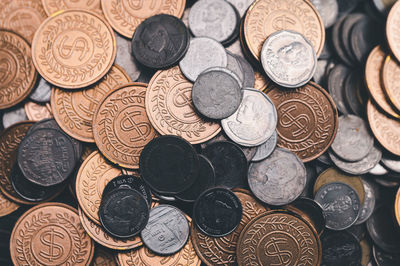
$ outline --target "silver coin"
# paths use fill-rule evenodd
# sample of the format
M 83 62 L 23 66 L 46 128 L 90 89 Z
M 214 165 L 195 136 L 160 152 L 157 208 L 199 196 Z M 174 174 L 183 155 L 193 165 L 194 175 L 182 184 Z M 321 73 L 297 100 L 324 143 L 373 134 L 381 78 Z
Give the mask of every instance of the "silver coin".
M 352 162 L 359 161 L 368 155 L 374 144 L 374 139 L 369 132 L 369 129 L 365 121 L 361 118 L 357 116 L 353 115 L 343 115 L 339 117 L 339 124 L 337 133 L 331 147 L 335 154 L 344 160 Z
M 239 61 L 241 63 L 243 74 L 244 72 L 243 87 L 248 87 L 253 88 L 255 84 L 255 73 L 253 68 L 247 60 L 242 57 L 244 56 L 236 55 L 236 57 Z
M 359 216 L 355 224 L 358 225 L 363 223 L 368 220 L 368 219 L 372 214 L 374 210 L 375 206 L 376 198 L 375 196 L 374 185 L 370 182 L 364 178 L 362 178 L 363 185 L 365 192 L 364 202 L 361 207 L 359 214 Z
M 191 31 L 195 37 L 208 37 L 213 39 L 219 42 L 223 42 L 233 35 L 237 25 L 238 21 L 235 11 L 232 5 L 227 2 L 223 0 L 198 0 L 192 7 L 190 11 L 188 20 L 189 22 L 189 27 Z
M 374 0 L 372 1 L 377 10 L 383 14 L 384 14 L 388 13 L 391 8 L 397 1 L 398 0 Z
M 350 74 L 349 74 L 344 83 L 345 87 L 344 92 L 345 90 L 345 100 L 348 106 L 352 113 L 358 116 L 362 116 L 365 111 L 365 104 L 360 98 L 359 93 L 360 95 L 364 92 L 360 91 L 362 90 L 361 86 L 362 86 L 363 79 L 360 73 L 354 71 Z
M 226 73 L 235 78 L 237 82 L 241 87 L 242 89 L 242 81 L 239 77 L 235 72 L 231 70 L 226 67 L 212 67 L 203 71 L 201 74 L 213 71 L 221 71 Z
M 225 49 L 232 53 L 239 56 L 244 57 L 241 46 L 240 40 L 237 40 L 234 42 Z
M 328 88 L 329 92 L 339 111 L 343 114 L 347 114 L 352 113 L 349 111 L 349 107 L 346 104 L 344 94 L 345 96 L 345 82 L 346 78 L 350 73 L 351 72 L 350 68 L 340 64 L 338 64 L 329 72 L 328 79 Z
M 299 87 L 304 85 L 311 80 L 315 72 L 317 63 L 317 57 L 313 45 L 302 34 L 292 31 L 285 30 L 276 32 L 270 35 L 264 43 L 261 52 L 261 62 L 264 70 L 271 80 L 284 87 L 293 88 Z
M 177 252 L 185 246 L 189 236 L 189 224 L 184 214 L 176 207 L 169 205 L 160 205 L 150 210 L 149 219 L 147 225 L 141 232 L 141 237 L 143 242 L 149 249 L 158 254 L 163 255 L 169 255 Z
M 235 55 L 234 55 L 228 51 L 227 52 L 227 67 L 225 67 L 234 73 L 235 73 L 239 80 L 241 85 L 243 86 L 244 76 L 244 74 L 241 63 L 240 62 Z
M 255 0 L 226 0 L 229 2 L 235 6 L 235 7 L 238 11 L 241 17 L 243 17 L 243 16 L 246 12 L 249 7 Z
M 305 187 L 307 178 L 306 169 L 303 163 L 295 154 L 288 150 L 277 147 L 269 157 L 260 162 L 251 163 L 249 168 L 248 179 L 249 186 L 254 195 L 263 202 L 272 205 L 283 205 L 288 204 L 296 199 L 303 191 Z
M 368 155 L 359 161 L 353 162 L 344 161 L 338 157 L 332 152 L 329 153 L 330 158 L 337 167 L 343 171 L 350 174 L 355 175 L 360 175 L 368 173 L 371 170 L 378 164 L 382 157 L 382 153 L 380 149 L 379 149 L 375 146 L 373 146 L 373 147 L 368 154 Z
M 316 159 L 320 162 L 324 164 L 329 166 L 332 165 L 332 162 L 329 156 L 329 152 L 326 152 L 324 153 Z
M 18 107 L 6 110 L 3 114 L 2 121 L 4 129 L 8 128 L 10 126 L 22 121 L 28 120 L 24 107 L 22 106 L 23 107 Z
M 37 102 L 42 103 L 49 102 L 51 98 L 51 85 L 44 79 L 40 77 L 39 76 L 39 80 L 37 86 L 29 96 L 30 99 Z
M 379 162 L 374 168 L 369 171 L 369 174 L 375 175 L 379 176 L 388 174 L 388 170 L 383 167 Z
M 318 11 L 324 23 L 325 28 L 328 28 L 332 26 L 336 21 L 338 17 L 339 13 L 339 6 L 337 2 L 337 0 L 310 0 Z
M 386 153 L 382 156 L 382 160 L 381 161 L 384 166 L 391 171 L 398 173 L 400 173 L 400 158 L 397 156 L 391 155 Z
M 136 63 L 134 58 L 131 54 L 131 41 L 126 39 L 118 34 L 115 34 L 116 37 L 117 51 L 115 62 L 117 64 L 123 68 L 127 73 L 132 80 L 133 81 L 134 81 L 138 80 L 139 76 L 140 76 L 141 72 Z
M 190 81 L 194 82 L 200 74 L 205 70 L 212 67 L 227 67 L 227 54 L 225 49 L 220 43 L 210 38 L 201 37 L 203 38 L 195 38 L 191 39 L 189 47 L 187 52 L 179 64 L 180 68 L 182 72 Z
M 191 9 L 191 7 L 187 7 L 184 12 L 182 17 L 182 21 L 185 25 L 188 29 L 189 27 L 189 16 Z
M 313 78 L 314 81 L 319 84 L 322 85 L 326 77 L 326 73 L 327 67 L 330 61 L 328 60 L 318 60 L 317 63 L 316 71 L 315 72 Z
M 260 161 L 265 159 L 269 156 L 271 155 L 271 154 L 274 150 L 276 148 L 278 136 L 276 131 L 274 131 L 274 132 L 270 138 L 264 143 L 257 147 L 257 151 L 251 161 L 254 162 Z

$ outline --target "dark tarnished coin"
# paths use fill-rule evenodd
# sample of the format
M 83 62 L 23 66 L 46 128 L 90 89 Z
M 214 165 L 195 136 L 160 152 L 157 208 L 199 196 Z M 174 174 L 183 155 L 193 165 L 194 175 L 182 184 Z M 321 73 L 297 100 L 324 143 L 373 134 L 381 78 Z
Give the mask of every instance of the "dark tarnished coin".
M 229 188 L 242 187 L 247 187 L 246 177 L 247 175 L 248 165 L 247 167 L 248 162 L 243 152 L 239 146 L 231 142 L 227 141 L 218 141 L 208 145 L 204 148 L 203 153 L 211 162 L 214 167 L 215 171 L 215 186 L 223 186 Z
M 349 13 L 355 9 L 360 2 L 362 0 L 336 0 L 338 1 L 339 9 L 339 13 L 340 15 L 344 15 Z
M 132 53 L 138 62 L 145 66 L 156 69 L 167 68 L 177 63 L 185 54 L 189 46 L 189 33 L 183 22 L 175 16 L 164 14 L 160 14 L 151 17 L 142 22 L 135 30 L 132 40 Z
M 15 107 L 14 108 L 5 110 L 2 117 L 2 123 L 4 128 L 7 128 L 19 122 L 21 122 L 27 120 L 28 120 L 28 118 L 24 108 L 24 106 L 19 106 L 19 105 Z
M 361 207 L 359 214 L 359 216 L 355 224 L 358 225 L 363 223 L 369 219 L 369 218 L 372 214 L 375 208 L 376 199 L 375 192 L 376 194 L 375 189 L 373 183 L 369 181 L 365 178 L 362 178 L 362 180 L 365 192 L 364 202 Z
M 347 77 L 350 73 L 351 72 L 350 68 L 340 64 L 337 64 L 330 72 L 328 78 L 328 88 L 329 92 L 339 111 L 343 114 L 349 114 L 350 112 L 345 100 L 345 82 Z
M 345 100 L 350 111 L 354 114 L 358 116 L 362 116 L 365 112 L 365 107 L 367 100 L 363 100 L 364 93 L 363 78 L 361 74 L 357 71 L 353 71 L 352 73 L 348 75 L 346 79 L 344 84 Z
M 379 248 L 378 246 L 374 245 L 372 250 L 374 259 L 377 266 L 395 266 L 399 264 L 400 260 L 400 254 L 398 253 L 388 253 Z
M 141 232 L 147 224 L 149 217 L 149 207 L 145 198 L 138 191 L 128 188 L 120 188 L 110 192 L 102 198 L 101 204 L 99 210 L 99 215 L 100 221 L 106 231 L 113 236 L 121 238 L 129 238 L 134 236 Z
M 18 150 L 18 163 L 23 174 L 29 181 L 42 186 L 50 186 L 62 183 L 63 181 L 67 179 L 74 170 L 77 160 L 73 143 L 67 135 L 56 129 L 36 129 L 28 134 L 21 143 Z
M 160 194 L 173 195 L 188 189 L 196 180 L 198 176 L 199 166 L 199 160 L 196 151 L 189 142 L 179 137 L 170 135 L 165 135 L 154 139 L 146 145 L 141 154 L 139 163 L 141 176 L 144 180 L 152 189 Z
M 257 147 L 257 151 L 253 158 L 250 160 L 253 162 L 255 162 L 263 160 L 270 156 L 275 149 L 277 144 L 278 135 L 277 134 L 275 130 L 273 134 L 264 144 L 262 144 Z
M 175 207 L 170 205 L 160 205 L 151 209 L 148 222 L 145 228 L 141 232 L 141 237 L 144 244 L 156 254 L 165 255 L 170 255 L 176 253 L 184 247 L 188 239 L 190 230 L 188 221 L 182 211 Z
M 49 102 L 51 97 L 51 85 L 44 79 L 40 77 L 38 77 L 38 81 L 36 86 L 33 90 L 31 94 L 29 96 L 30 99 L 36 102 L 43 103 Z
M 234 231 L 241 221 L 242 215 L 242 206 L 238 197 L 228 189 L 217 187 L 206 190 L 199 196 L 195 203 L 193 211 L 193 218 L 199 230 L 207 235 L 215 237 L 221 237 L 229 234 Z
M 356 59 L 351 50 L 351 41 L 350 37 L 351 31 L 355 24 L 364 19 L 366 19 L 366 15 L 359 13 L 354 13 L 347 15 L 341 27 L 340 33 L 341 39 L 340 37 L 341 44 L 344 49 L 343 50 L 346 56 L 352 63 L 352 65 L 355 65 L 356 61 Z
M 326 222 L 325 215 L 321 205 L 314 200 L 309 198 L 304 197 L 300 197 L 290 204 L 288 209 L 294 211 L 292 212 L 297 212 L 293 209 L 289 207 L 293 207 L 303 213 L 299 213 L 304 219 L 305 217 L 301 214 L 305 214 L 310 222 L 314 227 L 319 235 L 321 235 L 325 228 Z

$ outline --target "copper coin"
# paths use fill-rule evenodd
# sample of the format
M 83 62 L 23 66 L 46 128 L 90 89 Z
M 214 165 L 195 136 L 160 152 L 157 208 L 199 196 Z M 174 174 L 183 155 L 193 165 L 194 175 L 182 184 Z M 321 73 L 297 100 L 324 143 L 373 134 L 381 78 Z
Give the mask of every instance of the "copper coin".
M 399 40 L 400 32 L 400 2 L 397 2 L 397 3 L 393 5 L 387 18 L 386 25 L 386 36 L 390 49 L 394 55 L 397 59 L 398 60 L 400 60 L 400 44 Z
M 185 8 L 186 0 L 148 0 L 144 1 L 118 0 L 101 0 L 102 9 L 105 16 L 108 21 L 117 32 L 126 37 L 131 39 L 136 29 L 141 22 L 150 17 L 159 14 L 166 14 L 175 16 L 179 18 L 182 16 Z
M 83 211 L 91 220 L 100 225 L 98 213 L 103 191 L 108 182 L 114 178 L 122 174 L 121 170 L 115 167 L 110 163 L 97 151 L 95 151 L 83 162 L 76 177 L 75 186 L 75 190 L 77 194 L 77 199 L 80 206 Z
M 399 188 L 396 195 L 394 207 L 395 212 L 395 216 L 398 224 L 400 227 L 400 188 Z
M 69 91 L 57 88 L 52 88 L 51 101 L 51 105 L 53 109 L 53 113 L 56 120 L 60 127 L 70 136 L 81 141 L 88 142 L 94 142 L 92 126 L 94 113 L 99 103 L 105 95 L 106 95 L 113 89 L 121 85 L 131 82 L 131 80 L 126 72 L 121 67 L 114 65 L 106 75 L 96 84 L 85 89 L 86 90 Z
M 32 42 L 34 35 L 36 31 L 40 25 L 47 17 L 42 5 L 39 0 L 2 0 L 0 3 L 0 28 L 4 28 L 15 31 L 22 35 L 24 38 L 30 42 Z
M 67 10 L 59 12 L 45 20 L 40 26 L 35 35 L 32 45 L 32 55 L 35 66 L 38 71 L 44 79 L 56 86 L 69 89 L 77 89 L 86 87 L 93 84 L 107 74 L 113 63 L 116 56 L 116 42 L 115 35 L 110 26 L 98 15 L 90 11 L 84 10 Z
M 327 92 L 314 82 L 311 82 L 299 88 L 291 90 L 272 84 L 267 90 L 267 94 L 275 105 L 278 113 L 278 123 L 277 127 L 278 139 L 278 146 L 288 149 L 293 152 L 304 162 L 308 162 L 321 156 L 330 146 L 335 138 L 338 127 L 338 111 L 331 97 Z
M 150 122 L 145 109 L 146 84 L 140 83 L 129 83 L 113 90 L 108 93 L 99 104 L 95 113 L 93 120 L 93 130 L 95 142 L 102 154 L 112 162 L 123 167 L 133 169 L 138 169 L 139 165 L 139 157 L 144 146 L 156 137 L 156 133 Z
M 382 78 L 381 74 L 387 53 L 383 50 L 382 46 L 376 46 L 371 52 L 366 63 L 365 72 L 365 76 L 366 84 L 370 94 L 376 103 L 387 113 L 392 116 L 396 118 L 400 118 L 400 116 L 393 108 L 389 102 L 389 100 L 385 92 L 383 87 Z
M 46 11 L 47 15 L 50 16 L 56 12 L 61 10 L 76 9 L 82 9 L 95 11 L 97 13 L 101 13 L 101 9 L 100 0 L 41 0 L 45 11 Z
M 254 88 L 259 90 L 265 92 L 267 88 L 270 84 L 272 82 L 266 75 L 261 73 L 257 71 L 255 71 L 255 83 Z
M 398 136 L 400 136 L 400 121 L 395 119 L 391 118 L 383 113 L 369 100 L 367 106 L 367 112 L 369 124 L 372 131 L 375 137 L 382 146 L 387 150 L 395 155 L 400 156 L 400 141 Z
M 29 43 L 19 35 L 13 32 L 6 30 L 0 30 L 0 109 L 8 108 L 17 104 L 26 98 L 32 90 L 37 78 L 37 73 L 33 64 L 31 54 L 31 49 Z
M 188 141 L 192 144 L 202 143 L 216 136 L 221 130 L 219 123 L 207 121 L 196 113 L 192 100 L 192 90 L 193 84 L 185 78 L 180 70 L 179 66 L 165 70 L 158 71 L 153 77 L 149 83 L 146 95 L 146 111 L 153 126 L 161 135 L 175 135 L 180 136 Z
M 34 102 L 29 101 L 25 103 L 24 108 L 27 116 L 29 120 L 34 121 L 39 121 L 44 119 L 48 119 L 53 117 L 51 113 L 46 105 L 38 104 Z
M 252 55 L 255 59 L 259 60 L 263 42 L 273 33 L 282 30 L 290 30 L 298 32 L 305 36 L 312 44 L 318 57 L 321 54 L 325 40 L 325 31 L 323 22 L 318 12 L 311 2 L 307 0 L 279 0 L 275 1 L 265 0 L 257 0 L 250 6 L 244 19 L 244 23 L 243 27 L 245 41 Z
M 258 216 L 250 221 L 243 230 L 240 236 L 236 250 L 238 258 L 238 265 L 320 265 L 322 256 L 322 249 L 320 240 L 316 231 L 307 221 L 296 215 L 290 212 L 281 210 L 276 210 L 267 212 Z
M 98 246 L 96 246 L 94 256 L 92 261 L 91 266 L 116 266 L 119 264 L 117 264 L 115 255 L 108 250 L 102 247 Z
M 382 71 L 382 78 L 384 89 L 390 101 L 393 105 L 396 110 L 396 111 L 400 112 L 400 87 L 399 89 L 400 81 L 399 82 L 398 77 L 400 74 L 400 63 L 397 62 L 397 60 L 388 55 L 385 60 Z
M 88 234 L 84 230 L 80 222 L 77 210 L 65 204 L 52 202 L 41 204 L 32 208 L 23 214 L 17 221 L 11 234 L 10 247 L 11 256 L 12 260 L 15 265 L 88 265 L 92 259 L 94 251 L 94 245 Z
M 6 216 L 11 213 L 18 209 L 21 206 L 11 201 L 1 192 L 0 193 L 0 218 Z
M 191 227 L 191 239 L 197 254 L 204 263 L 210 266 L 217 265 L 236 265 L 236 247 L 238 242 L 239 236 L 243 229 L 252 219 L 265 212 L 269 209 L 256 200 L 249 191 L 242 189 L 233 189 L 234 192 L 241 202 L 243 209 L 242 218 L 239 225 L 235 230 L 235 231 L 228 235 L 223 237 L 210 237 L 200 232 L 193 223 Z

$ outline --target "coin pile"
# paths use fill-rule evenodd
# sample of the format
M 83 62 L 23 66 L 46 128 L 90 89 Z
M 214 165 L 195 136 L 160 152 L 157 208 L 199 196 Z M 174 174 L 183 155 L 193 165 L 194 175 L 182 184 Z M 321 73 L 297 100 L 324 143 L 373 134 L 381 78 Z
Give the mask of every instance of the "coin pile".
M 106 0 L 59 1 L 53 0 L 3 0 L 0 6 L 0 176 L 0 265 L 350 265 L 400 265 L 400 105 L 397 82 L 400 71 L 400 2 L 368 0 L 197 0 L 150 0 L 146 1 Z

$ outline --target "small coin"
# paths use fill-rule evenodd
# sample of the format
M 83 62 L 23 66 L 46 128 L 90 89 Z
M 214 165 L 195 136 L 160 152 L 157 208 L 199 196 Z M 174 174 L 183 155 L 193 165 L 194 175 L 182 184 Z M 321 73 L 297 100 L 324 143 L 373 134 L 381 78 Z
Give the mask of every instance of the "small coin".
M 379 248 L 378 246 L 374 245 L 373 246 L 373 254 L 375 262 L 378 266 L 390 266 L 397 265 L 400 260 L 400 255 L 397 253 L 388 253 Z
M 275 149 L 277 144 L 278 135 L 277 134 L 275 130 L 274 132 L 270 138 L 264 143 L 257 147 L 257 151 L 253 158 L 250 160 L 253 162 L 257 162 L 265 159 L 270 156 Z
M 243 146 L 258 146 L 266 142 L 275 132 L 278 118 L 276 108 L 268 96 L 258 90 L 247 88 L 243 89 L 243 99 L 237 111 L 230 116 L 222 120 L 221 124 L 228 137 L 236 143 Z
M 397 3 L 391 8 L 386 22 L 386 38 L 390 49 L 398 61 L 399 59 L 400 61 L 400 48 L 397 37 L 399 33 L 399 28 L 400 23 L 398 19 L 400 12 L 400 2 Z
M 52 115 L 50 111 L 47 107 L 48 106 L 44 105 L 38 104 L 30 101 L 25 103 L 24 108 L 27 118 L 32 121 L 40 121 L 40 120 L 52 118 Z
M 10 200 L 0 191 L 0 217 L 4 217 L 19 209 L 20 205 Z
M 108 250 L 102 247 L 97 246 L 95 250 L 94 256 L 92 261 L 92 265 L 95 266 L 100 266 L 104 265 L 111 266 L 118 266 L 116 259 L 113 253 L 112 253 Z
M 69 89 L 79 89 L 93 84 L 102 78 L 109 70 L 112 66 L 116 55 L 116 45 L 115 36 L 110 26 L 98 15 L 86 10 L 66 10 L 48 18 L 41 24 L 35 35 L 32 45 L 32 54 L 33 62 L 40 75 L 49 82 L 56 86 Z
M 127 55 L 127 52 L 131 51 L 131 40 L 129 40 L 123 37 L 118 34 L 115 34 L 116 39 L 117 51 L 115 60 L 115 64 L 117 64 L 121 66 L 126 72 L 131 79 L 133 81 L 137 81 L 140 75 L 141 75 L 141 71 L 138 66 L 137 63 L 132 55 L 130 56 Z
M 375 194 L 375 190 L 374 186 L 371 182 L 364 178 L 362 178 L 362 180 L 365 192 L 365 198 L 364 202 L 361 207 L 360 212 L 358 219 L 355 224 L 358 225 L 363 223 L 369 219 L 373 212 L 375 207 L 376 198 Z
M 182 21 L 174 16 L 165 14 L 160 14 L 151 17 L 142 22 L 135 30 L 132 40 L 132 53 L 136 60 L 143 65 L 155 69 L 160 69 L 170 67 L 180 61 L 185 54 L 189 46 L 189 33 L 186 27 Z
M 336 21 L 338 17 L 339 13 L 339 6 L 337 0 L 327 0 L 329 1 L 323 0 L 311 0 L 312 3 L 318 11 L 324 23 L 325 28 L 328 28 L 332 26 Z
M 313 76 L 313 81 L 322 86 L 322 87 L 326 87 L 323 85 L 325 85 L 327 77 L 327 70 L 329 65 L 331 61 L 325 59 L 321 59 L 319 58 L 316 65 L 316 70 Z
M 324 266 L 345 265 L 360 265 L 362 255 L 360 243 L 353 235 L 346 231 L 327 231 L 321 236 L 322 248 L 322 264 L 320 264 Z M 343 251 L 346 250 L 346 252 Z
M 42 0 L 43 7 L 46 12 L 48 16 L 50 16 L 56 12 L 61 10 L 76 9 L 83 9 L 95 11 L 97 13 L 101 13 L 102 11 L 101 12 L 100 0 L 65 0 L 61 1 L 55 0 Z
M 348 114 L 350 113 L 350 109 L 347 105 L 345 99 L 345 83 L 346 79 L 350 73 L 351 69 L 341 64 L 337 64 L 332 70 L 329 74 L 328 77 L 328 88 L 329 92 L 339 111 L 343 114 Z
M 36 86 L 33 90 L 29 96 L 29 98 L 33 101 L 40 103 L 45 103 L 50 101 L 51 93 L 51 85 L 44 79 L 39 76 L 38 77 L 38 81 Z
M 18 105 L 18 106 L 13 107 L 15 108 L 8 109 L 3 113 L 2 122 L 4 128 L 7 128 L 15 124 L 23 121 L 28 120 L 28 119 L 27 115 L 23 106 Z
M 400 110 L 400 100 L 397 98 L 400 97 L 400 90 L 398 89 L 399 83 L 397 79 L 397 77 L 400 73 L 400 64 L 393 58 L 389 55 L 388 54 L 383 65 L 381 76 L 382 74 L 382 78 L 384 89 L 390 101 L 393 105 L 397 112 L 399 112 Z
M 77 210 L 65 204 L 59 203 L 44 203 L 30 209 L 19 218 L 15 225 L 11 235 L 10 246 L 11 257 L 15 265 L 20 265 L 32 263 L 39 265 L 88 265 L 92 259 L 94 251 L 94 245 L 91 239 L 82 226 L 79 220 Z

